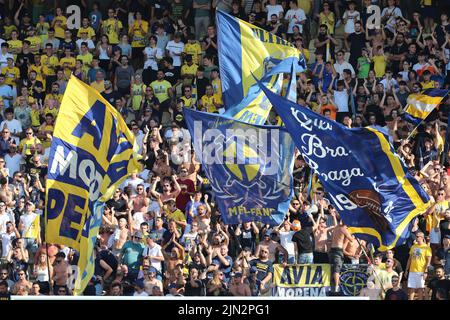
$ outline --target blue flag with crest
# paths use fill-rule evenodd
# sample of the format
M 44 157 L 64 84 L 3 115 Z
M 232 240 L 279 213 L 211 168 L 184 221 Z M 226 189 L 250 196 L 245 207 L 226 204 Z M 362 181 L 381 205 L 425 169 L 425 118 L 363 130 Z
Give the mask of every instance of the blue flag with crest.
M 416 179 L 412 177 L 390 143 L 386 135 L 374 128 L 358 128 L 350 129 L 332 120 L 326 118 L 306 108 L 291 102 L 273 93 L 261 84 L 261 87 L 284 123 L 305 160 L 318 177 L 332 203 L 338 211 L 343 221 L 356 236 L 372 243 L 382 252 L 403 243 L 409 235 L 412 220 L 418 215 L 426 211 L 429 206 L 429 198 Z
M 252 125 L 223 116 L 201 112 L 185 108 L 184 114 L 194 145 L 196 155 L 199 159 L 210 182 L 223 220 L 227 224 L 235 224 L 251 221 L 259 221 L 265 224 L 277 225 L 282 222 L 288 209 L 290 200 L 293 195 L 293 182 L 292 173 L 294 154 L 294 145 L 290 136 L 284 128 L 269 126 L 260 126 Z

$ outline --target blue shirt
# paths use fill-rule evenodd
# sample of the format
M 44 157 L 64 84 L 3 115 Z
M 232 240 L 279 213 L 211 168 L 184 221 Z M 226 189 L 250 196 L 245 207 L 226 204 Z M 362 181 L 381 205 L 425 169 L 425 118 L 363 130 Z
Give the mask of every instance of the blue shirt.
M 3 96 L 7 97 L 11 97 L 13 96 L 13 92 L 11 87 L 9 85 L 3 84 L 5 85 L 0 86 L 0 97 L 4 97 Z M 5 109 L 10 107 L 10 104 L 12 100 L 8 100 L 4 98 L 3 99 L 5 105 Z
M 100 24 L 100 20 L 102 19 L 102 15 L 100 11 L 93 11 L 89 13 L 89 17 L 91 24 L 92 28 L 95 30 L 97 30 Z
M 135 243 L 132 241 L 127 241 L 122 248 L 121 252 L 122 254 L 122 260 L 124 264 L 126 264 L 129 269 L 129 270 L 138 271 L 139 269 L 140 264 L 140 260 L 142 257 L 142 253 L 144 249 L 144 245 L 140 242 L 139 243 Z

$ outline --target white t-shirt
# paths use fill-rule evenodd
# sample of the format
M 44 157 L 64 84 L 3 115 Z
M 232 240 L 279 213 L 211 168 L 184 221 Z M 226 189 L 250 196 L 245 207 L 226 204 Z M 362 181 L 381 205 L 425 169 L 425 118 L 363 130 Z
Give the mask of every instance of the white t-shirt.
M 181 42 L 176 43 L 174 40 L 170 40 L 172 41 L 169 41 L 166 47 L 169 53 L 169 56 L 172 57 L 173 61 L 173 66 L 178 67 L 182 66 L 181 65 L 181 56 L 179 55 L 175 55 L 175 53 L 177 54 L 181 54 L 183 51 L 184 47 L 184 43 L 180 41 Z
M 296 8 L 298 9 L 292 9 L 288 10 L 286 14 L 285 19 L 289 21 L 289 24 L 287 32 L 289 34 L 293 33 L 293 29 L 294 25 L 299 27 L 299 31 L 302 32 L 303 28 L 302 24 L 300 24 L 300 22 L 306 20 L 306 16 L 304 10 L 300 8 Z
M 145 134 L 140 131 L 139 132 L 139 133 L 136 137 L 135 135 L 136 142 L 139 147 L 139 148 L 138 152 L 140 153 L 142 149 L 143 141 L 143 140 L 145 136 Z
M 283 13 L 284 11 L 282 6 L 280 5 L 266 5 L 267 17 L 267 21 L 270 21 L 271 17 L 271 15 L 276 14 L 279 18 L 279 13 Z
M 0 234 L 5 233 L 6 233 L 6 226 L 7 222 L 11 221 L 11 222 L 15 223 L 14 214 L 13 214 L 8 210 L 7 209 L 6 213 L 0 215 Z
M 360 20 L 360 14 L 359 12 L 355 10 L 356 11 L 351 12 L 347 10 L 344 14 L 343 17 L 343 18 L 348 20 L 347 21 L 344 28 L 344 32 L 348 34 L 354 33 L 355 31 L 355 22 L 359 20 Z
M 144 291 L 140 293 L 134 292 L 133 296 L 148 296 L 148 293 Z
M 292 240 L 292 236 L 294 235 L 295 231 L 280 231 L 279 233 L 280 239 L 280 243 L 283 248 L 285 248 L 289 255 L 295 255 L 295 246 L 293 241 Z
M 142 253 L 144 257 L 148 256 L 159 257 L 163 257 L 162 251 L 161 250 L 161 246 L 157 244 L 155 244 L 153 248 L 151 248 L 147 246 L 144 249 L 143 253 Z M 152 266 L 158 270 L 160 273 L 161 271 L 161 261 L 155 260 L 156 259 L 151 259 L 150 261 Z
M 163 55 L 163 51 L 159 48 L 158 47 L 154 48 L 146 47 L 143 51 L 147 58 L 144 63 L 144 69 L 150 68 L 153 70 L 158 70 L 157 59 L 162 59 Z
M 19 133 L 23 131 L 22 126 L 20 121 L 16 119 L 11 119 L 13 120 L 5 120 L 0 123 L 0 130 L 3 130 L 5 125 L 6 125 L 10 132 L 15 133 Z M 19 137 L 13 137 L 15 140 L 15 144 L 18 146 L 20 144 L 20 140 Z
M 8 253 L 12 248 L 12 244 L 11 246 L 12 240 L 16 238 L 16 236 L 14 232 L 13 232 L 9 234 L 5 233 L 1 234 L 2 248 L 2 258 L 5 258 L 8 254 Z
M 14 60 L 14 56 L 10 53 L 7 52 L 6 54 L 2 54 L 0 50 L 0 69 L 6 67 L 7 65 L 7 59 L 9 58 L 13 58 Z
M 24 228 L 22 232 L 22 236 L 24 236 L 27 232 L 31 225 L 35 219 L 37 215 L 36 213 L 32 213 L 30 214 L 23 214 L 20 218 L 20 224 L 21 222 L 24 226 Z
M 344 91 L 339 91 L 335 90 L 334 93 L 334 99 L 335 103 L 339 110 L 337 111 L 340 112 L 349 112 L 348 99 L 349 96 L 346 89 L 342 90 Z
M 133 216 L 134 225 L 134 229 L 140 229 L 140 224 L 146 221 L 144 217 L 144 213 L 139 211 L 137 212 L 135 212 Z
M 339 80 L 341 80 L 344 78 L 343 73 L 344 70 L 347 69 L 351 70 L 352 78 L 355 74 L 355 72 L 351 64 L 345 61 L 341 64 L 337 63 L 339 62 L 334 63 L 334 67 L 336 71 L 339 75 Z
M 92 50 L 95 49 L 95 45 L 91 39 L 84 40 L 80 39 L 79 38 L 76 42 L 77 47 L 79 52 L 81 52 L 81 43 L 86 42 L 87 44 L 88 50 Z
M 394 16 L 403 17 L 400 8 L 396 7 L 392 8 L 387 7 L 385 8 L 384 8 L 381 14 L 381 18 L 388 17 L 388 19 L 385 24 L 386 24 L 386 28 L 392 32 L 394 31 L 397 21 L 396 17 Z
M 4 158 L 5 160 L 5 164 L 9 171 L 11 176 L 15 173 L 15 172 L 20 171 L 20 163 L 22 159 L 22 155 L 17 153 L 13 156 L 12 157 L 9 153 L 7 154 L 6 154 Z

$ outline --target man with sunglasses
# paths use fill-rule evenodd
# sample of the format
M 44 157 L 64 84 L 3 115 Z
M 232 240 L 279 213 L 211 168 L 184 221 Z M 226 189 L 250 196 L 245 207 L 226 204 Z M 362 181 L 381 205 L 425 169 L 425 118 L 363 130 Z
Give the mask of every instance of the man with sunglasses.
M 10 146 L 16 146 L 15 138 L 11 137 L 11 133 L 7 126 L 6 128 L 3 128 L 1 132 L 0 145 L 0 156 L 3 157 L 8 153 Z
M 399 276 L 398 276 L 393 275 L 391 279 L 391 283 L 392 287 L 388 289 L 385 296 L 385 300 L 408 300 L 408 297 L 404 290 L 400 287 L 400 281 Z
M 134 282 L 137 278 L 139 271 L 140 261 L 141 261 L 144 248 L 142 241 L 143 236 L 140 231 L 135 231 L 133 235 L 130 240 L 125 243 L 121 250 L 119 257 L 119 265 L 125 265 L 128 271 L 127 280 Z

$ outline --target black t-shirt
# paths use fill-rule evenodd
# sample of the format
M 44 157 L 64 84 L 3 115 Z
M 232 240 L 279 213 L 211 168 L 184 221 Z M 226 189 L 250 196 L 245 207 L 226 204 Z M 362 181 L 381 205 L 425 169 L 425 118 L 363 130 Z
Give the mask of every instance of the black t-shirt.
M 204 94 L 205 96 L 206 90 L 206 86 L 211 82 L 206 78 L 198 78 L 196 79 L 197 91 L 197 99 L 200 99 Z
M 446 235 L 450 235 L 450 221 L 446 220 L 444 220 L 440 222 L 441 239 L 443 239 Z
M 292 241 L 296 242 L 299 254 L 305 253 L 309 253 L 313 252 L 313 240 L 311 236 L 310 230 L 306 229 L 304 229 L 297 231 L 292 237 Z
M 123 199 L 121 198 L 118 200 L 111 199 L 106 202 L 107 205 L 114 208 L 116 212 L 125 212 L 126 210 L 126 201 Z
M 117 258 L 114 255 L 110 250 L 101 250 L 96 257 L 95 264 L 95 270 L 94 274 L 100 276 L 104 276 L 106 270 L 102 268 L 100 264 L 100 260 L 102 260 L 108 264 L 112 269 L 113 271 L 111 275 L 113 277 L 115 277 L 115 274 L 117 270 L 118 264 Z
M 171 83 L 172 86 L 175 85 L 180 77 L 180 72 L 179 68 L 172 67 L 174 68 L 164 68 L 163 70 L 165 74 L 165 80 L 166 80 Z
M 256 276 L 259 281 L 261 281 L 270 273 L 274 274 L 273 273 L 273 264 L 270 260 L 266 261 L 262 261 L 259 259 L 253 259 L 255 260 L 251 260 L 249 264 L 252 268 L 256 268 L 257 272 Z
M 358 34 L 357 33 L 353 33 L 349 35 L 348 39 L 350 43 L 350 54 L 352 58 L 356 60 L 358 58 L 362 55 L 362 50 L 365 46 L 366 38 L 364 32 L 362 32 Z
M 34 64 L 34 53 L 33 55 L 30 51 L 29 53 L 21 53 L 17 54 L 17 56 L 16 61 L 21 64 L 19 68 L 20 72 L 20 75 L 21 79 L 28 78 L 28 63 L 33 64 Z
M 187 124 L 186 124 L 183 111 L 180 111 L 176 109 L 173 112 L 173 114 L 174 122 L 181 128 L 187 129 Z
M 385 296 L 385 300 L 408 300 L 408 296 L 407 295 L 402 289 L 395 291 L 392 288 L 387 291 Z
M 437 300 L 436 295 L 438 291 L 441 291 L 441 298 L 443 293 L 445 300 L 448 300 L 449 298 L 450 284 L 450 280 L 446 279 L 438 280 L 440 279 L 435 278 L 431 280 L 430 280 L 428 284 L 428 286 L 431 290 L 432 292 L 431 296 L 431 300 Z
M 204 287 L 204 283 L 200 280 L 199 279 L 194 281 L 198 287 L 192 287 L 191 282 L 190 280 L 187 280 L 185 287 L 184 297 L 185 296 L 202 296 L 206 295 L 203 293 L 205 292 Z
M 283 34 L 286 34 L 286 28 L 285 28 L 282 23 L 278 28 L 275 34 L 276 36 L 281 37 L 282 37 Z M 267 31 L 271 32 L 275 30 L 275 26 L 271 24 L 270 23 L 267 27 Z
M 121 95 L 120 93 L 116 91 L 111 91 L 113 92 L 107 93 L 104 92 L 100 94 L 106 99 L 112 106 L 115 106 L 117 99 L 118 101 L 121 97 Z
M 205 50 L 205 54 L 210 55 L 217 56 L 218 51 L 211 45 Z M 218 45 L 217 36 L 216 34 L 211 40 L 216 46 Z M 203 38 L 202 43 L 208 44 L 207 40 L 208 36 L 207 36 Z
M 254 250 L 256 245 L 256 235 L 251 227 L 249 230 L 245 230 L 244 228 L 241 228 L 242 233 L 241 234 L 239 237 L 239 241 L 242 247 L 243 248 L 248 247 L 252 249 L 250 250 Z
M 60 42 L 59 49 L 63 51 L 63 53 L 66 49 L 70 49 L 72 51 L 70 52 L 75 52 L 75 51 L 77 48 L 76 42 L 72 40 L 70 41 L 66 41 L 64 40 Z

